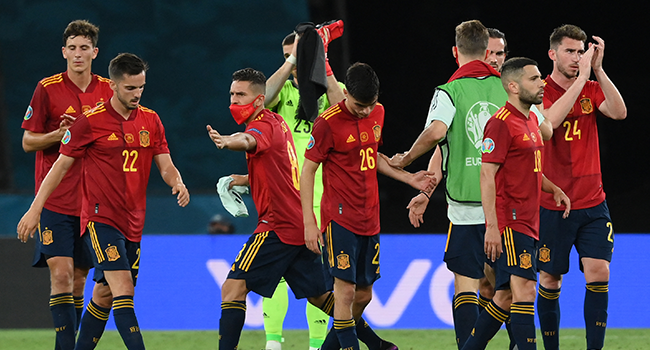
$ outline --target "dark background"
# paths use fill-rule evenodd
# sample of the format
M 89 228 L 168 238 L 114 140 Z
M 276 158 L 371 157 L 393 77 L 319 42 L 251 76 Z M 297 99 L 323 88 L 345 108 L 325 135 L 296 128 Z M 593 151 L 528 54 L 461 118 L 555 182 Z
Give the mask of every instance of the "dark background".
M 64 70 L 65 62 L 60 55 L 61 33 L 70 20 L 84 18 L 100 26 L 99 56 L 93 64 L 93 71 L 106 77 L 108 61 L 119 52 L 134 52 L 152 65 L 142 103 L 158 112 L 165 124 L 173 158 L 193 194 L 212 194 L 214 182 L 221 176 L 247 171 L 243 155 L 232 152 L 216 151 L 204 132 L 207 123 L 224 133 L 241 131 L 227 112 L 230 75 L 234 70 L 249 66 L 263 71 L 269 77 L 282 63 L 280 41 L 300 21 L 320 22 L 339 17 L 345 21 L 345 34 L 330 45 L 330 59 L 336 74 L 342 81 L 346 67 L 357 61 L 369 63 L 376 70 L 381 82 L 381 101 L 387 111 L 382 152 L 390 156 L 407 150 L 422 130 L 434 88 L 445 82 L 457 67 L 451 54 L 455 26 L 464 20 L 479 19 L 488 27 L 496 27 L 506 34 L 511 56 L 526 56 L 537 60 L 543 76 L 551 72 L 552 64 L 547 55 L 549 35 L 555 27 L 568 23 L 580 26 L 590 35 L 600 35 L 606 42 L 604 68 L 625 99 L 628 109 L 628 120 L 616 122 L 603 118 L 599 119 L 603 181 L 617 232 L 649 232 L 643 217 L 649 212 L 645 200 L 650 194 L 650 184 L 641 178 L 647 173 L 645 145 L 648 118 L 641 110 L 644 99 L 645 68 L 648 50 L 643 41 L 649 35 L 641 9 L 626 6 L 626 2 L 577 4 L 553 2 L 349 1 L 340 0 L 228 1 L 95 1 L 79 2 L 42 0 L 26 1 L 0 0 L 0 195 L 31 195 L 33 190 L 33 156 L 22 153 L 20 124 L 36 83 L 43 78 Z M 380 175 L 383 232 L 446 232 L 448 224 L 442 187 L 436 192 L 425 216 L 425 225 L 416 231 L 408 222 L 406 206 L 416 190 Z M 154 173 L 149 194 L 167 194 L 168 189 Z M 407 169 L 413 171 L 425 168 L 430 154 L 426 154 Z

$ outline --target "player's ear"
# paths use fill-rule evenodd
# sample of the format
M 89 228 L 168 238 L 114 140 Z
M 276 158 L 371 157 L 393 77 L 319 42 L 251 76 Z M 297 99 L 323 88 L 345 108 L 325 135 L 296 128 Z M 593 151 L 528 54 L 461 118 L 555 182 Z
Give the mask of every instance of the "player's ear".
M 553 61 L 556 61 L 556 57 L 557 53 L 554 49 L 549 49 L 548 54 L 549 58 Z

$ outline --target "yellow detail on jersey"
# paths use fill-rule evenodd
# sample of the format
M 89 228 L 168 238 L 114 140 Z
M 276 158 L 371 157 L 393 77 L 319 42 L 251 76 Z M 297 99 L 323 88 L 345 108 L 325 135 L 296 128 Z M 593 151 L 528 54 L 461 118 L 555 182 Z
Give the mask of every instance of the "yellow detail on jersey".
M 62 73 L 60 73 L 53 76 L 46 78 L 42 79 L 40 82 L 43 87 L 46 87 L 52 84 L 60 83 L 63 82 Z
M 151 146 L 150 145 L 150 135 L 149 131 L 145 130 L 142 130 L 140 131 L 139 132 L 140 146 L 145 147 Z
M 511 113 L 510 111 L 504 108 L 501 109 L 501 110 L 497 112 L 498 113 L 494 116 L 497 120 L 498 119 L 505 121 L 505 120 Z
M 115 141 L 119 140 L 117 136 L 114 134 L 116 133 L 112 133 L 108 138 L 107 140 L 110 141 Z
M 144 112 L 151 113 L 157 113 L 151 109 L 148 108 L 141 105 L 138 105 L 138 109 Z
M 110 79 L 102 77 L 103 76 L 96 76 L 98 80 L 98 81 L 106 83 L 110 83 L 111 81 Z
M 355 142 L 356 140 L 352 134 L 350 134 L 346 142 L 349 143 Z
M 102 104 L 94 108 L 84 112 L 84 115 L 88 118 L 91 116 L 101 113 L 106 111 L 106 108 L 104 104 Z
M 529 141 L 530 139 L 531 138 L 527 135 L 529 134 L 524 134 L 523 139 L 523 141 Z
M 77 113 L 75 109 L 71 106 L 69 106 L 66 110 L 65 112 L 66 114 Z
M 362 171 L 366 171 L 369 169 L 374 169 L 376 165 L 376 161 L 375 156 L 373 157 L 374 152 L 374 148 L 369 147 L 365 150 L 361 149 L 360 152 L 361 159 L 360 170 Z
M 332 116 L 341 112 L 341 109 L 339 105 L 338 104 L 333 106 L 321 114 L 321 117 L 327 120 L 332 117 Z

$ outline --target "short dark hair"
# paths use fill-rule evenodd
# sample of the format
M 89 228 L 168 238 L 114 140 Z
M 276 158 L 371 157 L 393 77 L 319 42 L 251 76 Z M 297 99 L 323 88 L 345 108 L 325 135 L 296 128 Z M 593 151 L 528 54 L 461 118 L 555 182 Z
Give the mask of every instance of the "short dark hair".
M 371 103 L 375 102 L 379 95 L 379 91 L 380 85 L 378 77 L 372 67 L 364 63 L 357 62 L 348 68 L 345 78 L 345 83 L 346 89 L 350 95 L 360 102 L 365 103 Z
M 585 32 L 578 26 L 567 24 L 562 25 L 562 26 L 555 28 L 550 36 L 549 40 L 550 44 L 550 48 L 555 50 L 561 44 L 562 40 L 566 37 L 576 40 L 583 41 L 583 42 L 587 40 L 587 36 Z
M 148 64 L 137 56 L 131 53 L 120 53 L 114 58 L 110 61 L 109 68 L 109 73 L 110 79 L 114 81 L 121 80 L 125 74 L 130 76 L 137 75 L 148 70 Z
M 76 20 L 69 23 L 63 33 L 63 46 L 65 47 L 67 44 L 67 40 L 71 37 L 82 36 L 87 38 L 92 41 L 93 47 L 97 46 L 99 32 L 99 28 L 86 20 Z
M 455 30 L 456 34 L 455 39 L 456 46 L 461 54 L 469 56 L 479 56 L 485 54 L 488 46 L 489 36 L 487 28 L 478 20 L 472 20 L 463 22 L 457 26 Z
M 511 81 L 519 81 L 523 73 L 523 67 L 530 65 L 538 66 L 538 63 L 534 60 L 529 58 L 523 57 L 514 57 L 505 61 L 501 69 L 501 77 L 502 83 L 507 92 L 507 84 Z
M 266 83 L 266 78 L 263 73 L 252 68 L 246 68 L 235 71 L 232 76 L 232 81 L 245 81 L 249 82 L 252 87 L 258 90 L 263 94 L 265 93 Z
M 285 37 L 282 42 L 282 46 L 291 45 L 295 42 L 296 33 L 294 32 L 292 32 Z
M 499 30 L 495 28 L 487 28 L 488 30 L 489 38 L 502 39 L 504 43 L 504 51 L 507 55 L 508 51 L 508 48 L 507 41 L 505 37 L 505 34 Z

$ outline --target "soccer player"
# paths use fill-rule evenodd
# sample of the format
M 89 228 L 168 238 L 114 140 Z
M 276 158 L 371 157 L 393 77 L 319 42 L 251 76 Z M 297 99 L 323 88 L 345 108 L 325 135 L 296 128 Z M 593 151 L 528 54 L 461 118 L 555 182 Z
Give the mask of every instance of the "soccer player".
M 381 143 L 385 109 L 377 101 L 379 94 L 379 81 L 373 69 L 366 64 L 356 63 L 347 70 L 344 90 L 345 100 L 331 107 L 316 119 L 310 142 L 307 148 L 301 181 L 301 195 L 306 245 L 312 252 L 321 254 L 321 242 L 325 240 L 326 248 L 323 252 L 323 258 L 330 275 L 334 278 L 333 287 L 336 302 L 334 306 L 334 330 L 342 349 L 359 349 L 356 321 L 372 298 L 372 285 L 379 277 L 379 198 L 377 180 L 377 171 L 422 190 L 430 190 L 433 184 L 428 172 L 413 174 L 390 167 L 384 155 L 378 153 L 377 148 Z M 323 179 L 324 191 L 321 203 L 321 230 L 317 225 L 313 210 L 314 181 L 316 170 L 323 163 Z M 374 344 L 367 344 L 369 349 L 397 349 L 394 345 L 377 338 Z
M 18 235 L 23 242 L 36 231 L 45 202 L 57 187 L 66 173 L 78 160 L 82 162 L 83 170 L 80 181 L 82 194 L 81 225 L 86 228 L 83 237 L 92 255 L 95 269 L 93 297 L 83 318 L 79 337 L 75 349 L 93 349 L 101 336 L 111 307 L 117 328 L 128 349 L 145 349 L 134 310 L 133 298 L 135 285 L 139 271 L 141 237 L 145 219 L 146 201 L 146 189 L 153 160 L 156 164 L 164 181 L 172 188 L 172 193 L 177 195 L 178 204 L 183 207 L 189 203 L 189 193 L 171 159 L 162 123 L 155 112 L 139 105 L 146 80 L 147 64 L 134 54 L 123 53 L 112 59 L 109 66 L 110 84 L 114 94 L 109 101 L 84 113 L 64 134 L 59 157 L 45 178 L 31 206 L 18 225 Z
M 505 34 L 499 30 L 495 28 L 488 28 L 489 37 L 488 46 L 488 55 L 485 62 L 491 65 L 496 71 L 500 71 L 503 64 L 506 58 L 507 54 L 507 43 L 505 38 Z
M 231 186 L 239 185 L 250 186 L 259 217 L 257 227 L 235 259 L 230 272 L 222 287 L 222 311 L 219 327 L 219 349 L 236 349 L 245 320 L 246 296 L 251 290 L 265 297 L 270 298 L 283 276 L 297 298 L 305 298 L 330 315 L 334 302 L 333 294 L 327 291 L 320 257 L 306 248 L 300 206 L 300 172 L 294 145 L 288 126 L 281 116 L 264 108 L 266 78 L 262 73 L 250 68 L 235 71 L 230 89 L 231 99 L 230 113 L 238 124 L 247 124 L 244 132 L 227 135 L 221 135 L 208 124 L 208 134 L 218 148 L 246 152 L 249 175 L 233 175 Z
M 24 131 L 22 142 L 24 152 L 36 152 L 35 171 L 35 194 L 39 189 L 44 178 L 58 157 L 61 138 L 72 124 L 76 116 L 110 99 L 112 92 L 108 80 L 91 72 L 92 62 L 97 56 L 99 50 L 97 46 L 99 30 L 95 25 L 84 20 L 74 20 L 64 29 L 62 53 L 67 62 L 67 71 L 43 79 L 37 85 L 22 124 Z M 50 305 L 56 336 L 56 349 L 74 349 L 75 333 L 81 320 L 84 302 L 84 288 L 88 271 L 92 264 L 92 258 L 81 237 L 79 219 L 81 208 L 81 193 L 78 189 L 81 173 L 81 165 L 79 161 L 71 167 L 58 187 L 44 204 L 34 256 L 33 267 L 49 267 L 51 284 Z
M 282 49 L 286 60 L 283 64 L 267 81 L 265 106 L 283 117 L 293 137 L 299 169 L 304 161 L 304 153 L 310 138 L 313 121 L 298 119 L 299 92 L 296 61 L 298 40 L 295 33 L 291 33 L 282 40 Z M 282 333 L 283 323 L 288 307 L 288 294 L 286 281 L 282 278 L 271 298 L 263 298 L 264 324 L 267 341 L 266 350 L 281 350 Z M 329 317 L 311 303 L 307 303 L 306 309 L 309 331 L 309 350 L 316 350 L 321 346 L 327 333 Z M 319 114 L 331 106 L 343 100 L 343 92 L 330 67 L 327 71 L 328 91 L 319 98 Z M 340 36 L 343 30 L 342 21 L 336 21 L 327 26 L 322 27 L 319 32 L 326 30 L 330 34 L 321 36 L 326 54 L 329 43 Z M 316 176 L 314 212 L 320 212 L 320 199 L 323 191 L 321 170 Z M 291 74 L 293 79 L 287 80 Z
M 536 340 L 534 318 L 534 303 L 536 292 L 536 257 L 539 221 L 539 207 L 541 191 L 552 193 L 555 207 L 564 204 L 563 217 L 567 217 L 571 207 L 570 201 L 563 191 L 543 176 L 543 165 L 542 150 L 544 144 L 535 113 L 530 111 L 531 105 L 541 103 L 545 85 L 534 60 L 519 57 L 508 60 L 503 64 L 501 79 L 508 96 L 507 104 L 496 112 L 486 123 L 482 145 L 482 161 L 480 182 L 482 203 L 486 221 L 484 250 L 490 260 L 495 262 L 496 282 L 494 298 L 480 315 L 472 332 L 462 349 L 484 349 L 488 341 L 497 331 L 510 313 L 512 334 L 519 350 L 536 349 Z
M 562 276 L 568 272 L 570 251 L 574 245 L 580 257 L 580 268 L 584 273 L 586 287 L 584 303 L 587 349 L 599 349 L 603 348 L 607 318 L 609 269 L 614 244 L 613 228 L 602 185 L 596 117 L 597 111 L 614 120 L 626 119 L 627 111 L 623 98 L 605 72 L 602 64 L 605 46 L 603 39 L 593 35 L 595 42 L 585 51 L 586 33 L 578 27 L 573 25 L 564 25 L 555 29 L 550 37 L 549 56 L 553 62 L 553 71 L 546 79 L 544 106 L 549 112 L 548 117 L 555 129 L 553 137 L 545 148 L 545 172 L 549 179 L 565 189 L 572 201 L 573 211 L 568 220 L 563 220 L 549 195 L 542 195 L 539 259 L 540 284 L 537 306 L 545 349 L 559 349 L 559 300 Z M 592 69 L 597 81 L 588 81 Z

